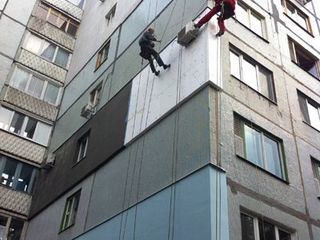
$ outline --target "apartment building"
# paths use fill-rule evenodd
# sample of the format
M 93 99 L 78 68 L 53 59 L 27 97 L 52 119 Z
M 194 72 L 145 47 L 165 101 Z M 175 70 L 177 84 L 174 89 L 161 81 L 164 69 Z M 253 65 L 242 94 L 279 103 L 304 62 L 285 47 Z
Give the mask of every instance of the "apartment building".
M 67 64 L 68 72 L 52 71 L 37 68 L 24 60 L 28 54 L 39 55 L 51 38 L 31 25 L 35 20 L 48 24 L 52 5 L 62 7 L 61 1 L 45 1 L 30 10 L 34 15 L 26 22 L 22 36 L 10 60 L 10 53 L 1 53 L 1 61 L 9 61 L 3 85 L 1 107 L 14 116 L 16 112 L 23 114 L 23 134 L 19 136 L 8 128 L 2 131 L 6 141 L 13 137 L 44 148 L 39 162 L 27 158 L 32 150 L 30 145 L 13 154 L 7 149 L 18 147 L 18 140 L 3 150 L 2 163 L 15 159 L 23 168 L 27 164 L 34 166 L 37 171 L 30 210 L 23 213 L 10 209 L 14 201 L 7 201 L 11 206 L 0 208 L 7 220 L 27 220 L 25 240 L 74 239 L 78 240 L 121 239 L 142 239 L 299 240 L 320 239 L 320 112 L 320 21 L 319 17 L 320 5 L 319 1 L 275 0 L 237 0 L 236 15 L 226 22 L 227 30 L 221 38 L 215 38 L 218 31 L 215 17 L 202 28 L 198 37 L 187 48 L 177 44 L 177 34 L 187 23 L 204 15 L 212 5 L 210 0 L 121 0 L 76 2 L 83 6 L 82 16 L 72 15 L 68 7 L 64 8 L 71 20 L 82 20 L 72 49 L 56 40 L 51 64 L 59 65 L 65 49 L 74 56 Z M 25 95 L 28 83 L 23 91 L 13 75 L 21 69 L 30 71 L 27 83 L 31 81 L 33 72 L 44 75 L 49 83 L 65 84 L 58 112 L 51 118 L 32 111 L 34 104 L 27 106 L 9 100 L 10 89 Z M 171 64 L 170 70 L 162 70 L 158 77 L 154 76 L 146 62 L 139 57 L 139 36 L 150 27 L 154 28 L 156 36 L 162 42 L 155 44 L 164 61 Z M 37 139 L 28 139 L 29 119 L 35 119 L 37 126 L 51 126 L 56 116 L 56 121 L 47 150 Z M 31 195 L 14 188 L 22 177 L 14 175 L 12 186 L 1 187 L 16 194 L 23 194 L 31 200 Z M 44 93 L 36 100 L 48 105 Z M 44 155 L 48 155 L 46 164 L 40 165 Z M 6 220 L 5 230 L 10 232 L 10 223 Z M 41 43 L 38 49 L 33 42 L 28 44 L 28 40 Z
M 0 239 L 16 240 L 23 239 L 27 225 L 26 221 L 28 217 L 32 199 L 33 187 L 36 183 L 39 169 L 50 166 L 50 163 L 44 166 L 44 161 L 47 154 L 47 148 L 63 91 L 66 76 L 71 59 L 82 13 L 83 1 L 75 0 L 48 0 L 44 1 L 32 0 L 28 1 L 8 0 L 0 0 L 0 86 L 1 90 L 0 97 L 0 173 L 1 177 L 0 192 Z

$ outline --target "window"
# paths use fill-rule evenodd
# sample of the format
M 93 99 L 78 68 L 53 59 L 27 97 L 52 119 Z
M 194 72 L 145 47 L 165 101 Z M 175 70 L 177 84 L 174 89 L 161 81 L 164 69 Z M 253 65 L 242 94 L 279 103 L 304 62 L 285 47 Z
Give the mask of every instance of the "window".
M 287 0 L 282 0 L 282 5 L 287 16 L 289 17 L 300 26 L 310 33 L 312 34 L 312 31 L 310 22 L 309 17 L 296 7 L 294 4 Z
M 319 104 L 308 97 L 302 93 L 298 91 L 298 98 L 301 111 L 303 118 L 304 121 L 309 124 L 313 127 L 320 131 L 320 104 Z
M 89 137 L 89 133 L 85 133 L 87 134 L 83 134 L 85 135 L 81 137 L 78 141 L 78 150 L 77 161 L 75 162 L 79 162 L 86 157 L 88 144 Z
M 27 93 L 32 96 L 38 98 L 47 102 L 54 105 L 57 105 L 60 88 L 56 85 L 53 84 L 48 81 L 43 80 L 39 78 L 32 73 L 30 73 L 22 69 L 23 68 L 16 67 L 11 78 L 10 85 L 22 91 Z
M 111 22 L 111 21 L 113 18 L 115 14 L 116 10 L 116 5 L 118 4 L 115 4 L 107 14 L 105 17 L 109 25 Z
M 305 50 L 304 48 L 297 43 L 291 39 L 289 38 L 288 40 L 291 60 L 303 69 L 312 75 L 317 78 L 320 78 L 320 74 L 319 63 L 318 59 Z
M 79 23 L 52 8 L 42 3 L 40 3 L 36 11 L 35 15 L 41 19 L 42 19 L 49 22 L 57 27 L 63 31 L 75 37 L 76 36 L 79 25 Z
M 261 65 L 257 63 L 249 57 L 243 54 L 239 51 L 232 49 L 230 51 L 230 55 L 231 75 L 232 75 L 243 82 L 247 85 L 273 101 L 276 101 L 273 80 L 273 73 Z
M 20 240 L 21 237 L 24 224 L 24 222 L 20 220 L 14 218 L 1 215 L 0 216 L 0 240 L 4 239 L 11 240 Z
M 291 240 L 291 234 L 288 232 L 279 228 L 279 227 L 260 218 L 257 218 L 245 213 L 241 213 L 241 222 L 242 236 L 242 240 Z
M 89 105 L 92 107 L 94 107 L 99 103 L 102 86 L 102 83 L 101 83 L 90 93 L 89 98 Z
M 103 63 L 107 60 L 108 56 L 109 49 L 110 45 L 110 41 L 108 41 L 102 48 L 98 53 L 96 64 L 95 70 L 96 69 Z
M 31 117 L 29 117 L 21 113 L 10 110 L 1 106 L 0 107 L 0 128 L 18 135 L 22 137 L 27 138 L 36 142 L 43 145 L 47 146 L 51 131 L 51 126 L 41 122 Z
M 15 190 L 31 193 L 32 188 L 35 177 L 36 172 L 36 168 L 8 157 L 1 155 L 0 156 L 0 166 L 1 184 Z
M 240 153 L 236 152 L 237 155 L 246 159 L 246 160 L 259 167 L 282 179 L 286 179 L 284 167 L 285 167 L 284 161 L 284 157 L 283 144 L 281 140 L 270 134 L 246 120 L 242 119 L 239 115 L 235 115 L 234 120 L 234 128 L 235 134 L 238 138 L 242 146 L 238 146 L 238 149 L 242 147 L 244 152 Z
M 63 215 L 60 228 L 60 231 L 62 231 L 70 227 L 75 224 L 75 221 L 77 213 L 80 197 L 80 191 L 79 191 L 67 199 L 65 206 Z
M 266 32 L 264 20 L 264 17 L 254 11 L 250 8 L 245 5 L 245 4 L 238 2 L 235 14 L 236 14 L 236 19 L 255 33 L 262 37 L 266 37 Z
M 63 49 L 48 41 L 44 39 L 42 39 L 32 34 L 30 34 L 25 44 L 25 49 L 43 58 L 60 66 L 64 68 L 66 68 L 68 63 L 70 53 Z
M 311 158 L 312 167 L 314 176 L 314 181 L 316 188 L 316 194 L 317 194 L 319 198 L 320 196 L 320 161 L 316 160 L 315 158 Z
M 78 7 L 82 9 L 83 9 L 84 4 L 84 0 L 66 0 Z

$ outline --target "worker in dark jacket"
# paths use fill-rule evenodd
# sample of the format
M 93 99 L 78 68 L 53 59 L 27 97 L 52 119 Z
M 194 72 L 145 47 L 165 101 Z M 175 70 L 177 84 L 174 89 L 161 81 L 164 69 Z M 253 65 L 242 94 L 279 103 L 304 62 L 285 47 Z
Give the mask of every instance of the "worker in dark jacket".
M 154 66 L 152 56 L 156 59 L 157 63 L 165 69 L 166 69 L 171 66 L 169 65 L 164 64 L 160 56 L 154 49 L 154 41 L 159 42 L 154 36 L 154 29 L 150 28 L 145 32 L 141 38 L 140 37 L 139 43 L 141 50 L 140 56 L 149 61 L 151 70 L 157 76 L 159 75 L 160 71 L 156 71 L 155 67 Z
M 215 4 L 214 8 L 201 19 L 200 20 L 196 25 L 195 23 L 195 27 L 199 28 L 210 20 L 213 16 L 219 12 L 221 12 L 220 16 L 218 18 L 218 23 L 220 30 L 216 35 L 218 37 L 222 36 L 224 34 L 226 27 L 225 29 L 224 20 L 225 20 L 231 17 L 235 14 L 235 0 L 215 0 Z

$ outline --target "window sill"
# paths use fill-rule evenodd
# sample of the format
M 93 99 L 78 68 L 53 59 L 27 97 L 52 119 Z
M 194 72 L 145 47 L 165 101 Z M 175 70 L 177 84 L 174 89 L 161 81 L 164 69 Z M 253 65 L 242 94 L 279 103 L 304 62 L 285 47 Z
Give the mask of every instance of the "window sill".
M 278 104 L 274 101 L 270 99 L 264 95 L 260 93 L 260 92 L 253 88 L 248 85 L 238 78 L 231 74 L 229 75 L 231 76 L 237 80 L 242 84 L 243 84 L 255 92 L 260 96 L 267 100 L 271 103 L 275 105 L 276 107 L 277 105 Z
M 86 157 L 86 156 L 82 158 L 74 164 L 73 164 L 71 168 L 73 168 L 80 164 Z
M 268 171 L 263 168 L 262 168 L 257 165 L 256 165 L 248 160 L 242 157 L 237 154 L 236 153 L 237 158 L 238 158 L 243 161 L 258 169 L 262 171 L 270 176 L 271 176 L 279 180 L 287 185 L 291 184 L 289 182 L 289 181 L 286 180 L 279 177 Z
M 304 120 L 303 119 L 303 123 L 304 123 L 319 133 L 320 133 L 320 130 L 316 128 L 309 123 Z
M 283 14 L 297 25 L 308 34 L 313 38 L 315 38 L 313 34 L 306 29 L 304 28 L 297 22 L 288 15 L 286 14 L 288 13 L 283 12 Z
M 75 223 L 74 223 L 69 226 L 61 230 L 59 230 L 58 234 L 60 234 L 64 232 L 69 229 L 75 225 Z
M 266 43 L 268 44 L 270 43 L 267 39 L 262 36 L 261 36 L 255 32 L 245 25 L 238 20 L 234 17 L 232 18 L 238 23 L 244 27 L 249 31 L 255 35 Z
M 310 73 L 305 70 L 299 65 L 294 61 L 292 59 L 291 62 L 295 64 L 297 66 L 302 70 L 317 80 L 320 81 L 319 75 L 318 77 L 313 75 L 313 74 Z

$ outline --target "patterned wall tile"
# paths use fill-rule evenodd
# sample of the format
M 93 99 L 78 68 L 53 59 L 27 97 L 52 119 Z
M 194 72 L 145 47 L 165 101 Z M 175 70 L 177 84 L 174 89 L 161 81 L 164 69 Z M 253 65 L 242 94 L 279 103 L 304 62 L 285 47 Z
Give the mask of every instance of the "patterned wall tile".
M 1 150 L 20 157 L 31 161 L 36 163 L 41 164 L 45 155 L 46 149 L 44 146 L 39 145 L 21 137 L 15 136 L 15 135 L 0 129 L 0 146 Z
M 32 197 L 30 195 L 7 188 L 0 185 L 0 208 L 13 211 L 19 213 L 23 215 L 27 215 L 29 212 Z
M 56 107 L 50 104 L 39 99 L 33 97 L 27 94 L 9 86 L 8 86 L 4 99 L 4 101 L 8 102 L 23 109 L 28 111 L 45 118 L 49 120 L 54 121 L 56 112 Z

